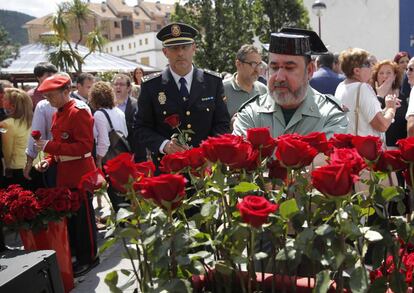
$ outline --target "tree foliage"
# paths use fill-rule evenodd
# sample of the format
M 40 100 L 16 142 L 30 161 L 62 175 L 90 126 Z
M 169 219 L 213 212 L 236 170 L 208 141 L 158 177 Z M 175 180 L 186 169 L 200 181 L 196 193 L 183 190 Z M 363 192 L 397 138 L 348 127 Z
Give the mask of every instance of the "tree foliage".
M 0 67 L 5 67 L 9 65 L 8 62 L 9 59 L 18 55 L 19 47 L 17 44 L 13 44 L 10 39 L 9 36 L 8 32 L 0 25 Z
M 303 5 L 303 0 L 189 0 L 183 5 L 176 4 L 174 14 L 172 20 L 186 23 L 191 25 L 198 29 L 201 33 L 197 40 L 197 44 L 198 48 L 196 53 L 195 60 L 198 66 L 207 68 L 218 71 L 222 71 L 235 72 L 235 56 L 238 49 L 244 44 L 253 42 L 253 37 L 256 36 L 263 42 L 268 42 L 270 33 L 278 31 L 282 26 L 300 27 L 305 28 L 308 26 L 309 20 L 307 12 Z
M 81 56 L 77 49 L 79 44 L 84 37 L 85 33 L 83 29 L 82 24 L 86 22 L 91 13 L 88 7 L 88 4 L 80 0 L 72 0 L 58 4 L 58 9 L 48 20 L 55 34 L 52 38 L 48 38 L 43 41 L 45 45 L 57 48 L 49 54 L 49 61 L 61 70 L 68 71 L 72 68 L 77 72 L 82 72 L 82 65 L 86 57 L 97 50 L 101 51 L 106 40 L 102 35 L 100 29 L 98 28 L 88 33 L 85 44 L 89 51 L 85 56 Z M 75 29 L 79 32 L 79 37 L 73 47 L 70 37 L 70 30 Z

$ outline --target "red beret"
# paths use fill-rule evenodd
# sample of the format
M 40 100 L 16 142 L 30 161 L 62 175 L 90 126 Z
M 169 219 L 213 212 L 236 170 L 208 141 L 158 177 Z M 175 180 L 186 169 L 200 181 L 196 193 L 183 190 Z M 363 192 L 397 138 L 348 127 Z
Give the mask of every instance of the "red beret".
M 55 90 L 61 88 L 70 82 L 70 78 L 66 76 L 62 75 L 52 75 L 44 80 L 38 88 L 37 90 L 40 92 L 46 92 Z

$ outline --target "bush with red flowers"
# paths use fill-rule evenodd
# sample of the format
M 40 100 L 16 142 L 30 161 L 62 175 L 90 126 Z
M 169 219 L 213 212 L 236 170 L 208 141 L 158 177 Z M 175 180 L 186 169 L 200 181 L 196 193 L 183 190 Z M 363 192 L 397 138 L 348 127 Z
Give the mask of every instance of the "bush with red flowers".
M 66 188 L 42 188 L 38 189 L 34 192 L 25 190 L 19 185 L 10 185 L 9 187 L 0 190 L 0 221 L 9 227 L 18 229 L 22 228 L 34 230 L 38 230 L 47 226 L 48 222 L 53 221 L 59 221 L 64 217 L 69 216 L 79 209 L 81 198 L 79 194 L 72 192 Z
M 387 254 L 394 256 L 400 245 L 393 240 L 397 236 L 407 242 L 414 238 L 411 213 L 414 205 L 406 204 L 404 187 L 388 185 L 390 172 L 403 171 L 407 179 L 414 177 L 414 157 L 411 153 L 414 138 L 399 141 L 400 150 L 383 151 L 379 138 L 337 134 L 328 139 L 324 133 L 316 132 L 304 136 L 295 133 L 273 138 L 267 128 L 249 129 L 246 138 L 229 134 L 208 138 L 197 147 L 178 153 L 166 155 L 161 159 L 159 169 L 163 174 L 154 177 L 154 169 L 136 165 L 130 156 L 122 155 L 105 166 L 106 173 L 114 188 L 128 198 L 130 204 L 119 210 L 113 222 L 122 224 L 112 230 L 114 237 L 105 245 L 105 249 L 117 241 L 122 242 L 131 261 L 138 263 L 129 273 L 135 277 L 140 291 L 179 289 L 180 292 L 192 292 L 191 276 L 206 274 L 214 290 L 231 292 L 233 282 L 224 280 L 235 280 L 241 291 L 250 292 L 257 289 L 256 270 L 278 275 L 305 276 L 314 278 L 316 288 L 328 288 L 333 278 L 338 292 L 349 290 L 356 292 L 384 292 L 389 289 L 400 293 L 405 287 L 398 280 L 409 279 L 411 262 L 398 262 L 388 279 L 381 278 Z M 372 264 L 377 279 L 371 284 L 367 261 Z M 107 284 L 116 290 L 116 272 L 112 272 Z M 367 190 L 355 192 L 355 183 L 364 183 Z M 246 281 L 237 281 L 239 276 L 247 276 Z M 171 127 L 180 124 L 171 118 Z

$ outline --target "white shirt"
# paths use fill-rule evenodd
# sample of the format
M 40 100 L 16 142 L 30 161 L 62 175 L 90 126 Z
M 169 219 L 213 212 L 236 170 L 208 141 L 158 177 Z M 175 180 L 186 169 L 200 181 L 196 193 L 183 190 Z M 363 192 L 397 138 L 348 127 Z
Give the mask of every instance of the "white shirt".
M 110 145 L 109 136 L 108 134 L 111 129 L 108 121 L 104 113 L 100 111 L 96 111 L 94 114 L 94 135 L 96 143 L 96 153 L 103 158 L 106 154 Z M 125 115 L 118 107 L 115 107 L 111 109 L 105 109 L 109 116 L 112 123 L 113 127 L 116 131 L 120 131 L 126 138 L 128 136 L 128 132 L 126 124 Z
M 414 87 L 412 87 L 410 92 L 409 103 L 408 107 L 405 118 L 408 119 L 408 117 L 414 115 Z
M 172 70 L 170 66 L 170 71 L 179 90 L 181 88 L 181 84 L 179 81 L 181 77 L 183 77 L 186 81 L 186 86 L 189 94 L 190 92 L 193 76 L 194 67 L 192 65 L 190 72 L 184 76 L 182 76 L 179 75 Z
M 364 136 L 371 135 L 380 137 L 384 140 L 385 134 L 372 128 L 370 123 L 374 118 L 377 113 L 382 111 L 380 103 L 374 91 L 370 85 L 366 83 L 362 83 L 360 91 L 358 122 L 358 136 Z M 348 120 L 348 133 L 352 134 L 356 134 L 355 123 L 355 112 L 358 88 L 361 82 L 356 82 L 347 84 L 343 81 L 338 86 L 335 93 L 335 97 L 340 100 L 345 107 L 350 110 L 347 112 Z

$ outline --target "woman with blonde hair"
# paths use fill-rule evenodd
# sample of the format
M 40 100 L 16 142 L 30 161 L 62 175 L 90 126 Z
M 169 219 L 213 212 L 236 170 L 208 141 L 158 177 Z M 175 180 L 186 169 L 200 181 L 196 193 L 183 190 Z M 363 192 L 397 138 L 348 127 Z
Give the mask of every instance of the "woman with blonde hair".
M 385 98 L 385 107 L 381 110 L 381 105 L 377 98 L 377 96 L 373 89 L 368 83 L 371 77 L 372 72 L 371 65 L 368 59 L 370 55 L 367 51 L 357 48 L 350 48 L 341 53 L 340 58 L 341 68 L 347 78 L 337 86 L 335 95 L 342 103 L 348 111 L 348 117 L 349 121 L 348 128 L 348 133 L 362 136 L 371 135 L 381 137 L 385 143 L 384 134 L 393 121 L 398 103 L 397 99 L 395 95 L 387 95 Z
M 0 127 L 5 129 L 5 133 L 2 133 L 2 148 L 5 165 L 5 175 L 6 179 L 5 186 L 13 184 L 19 184 L 26 188 L 27 188 L 27 181 L 23 175 L 23 171 L 26 161 L 26 156 L 25 151 L 30 133 L 33 114 L 33 104 L 31 99 L 25 91 L 15 88 L 9 88 L 5 90 L 5 94 L 3 100 L 3 107 L 8 117 L 0 123 Z
M 371 85 L 375 91 L 382 108 L 385 107 L 385 97 L 388 95 L 395 95 L 399 100 L 401 106 L 396 111 L 394 121 L 390 126 L 386 132 L 386 143 L 387 147 L 395 148 L 398 139 L 405 138 L 407 135 L 407 122 L 405 118 L 405 114 L 408 106 L 407 97 L 400 93 L 400 88 L 402 77 L 402 73 L 397 63 L 390 60 L 383 60 L 375 65 L 372 72 Z

